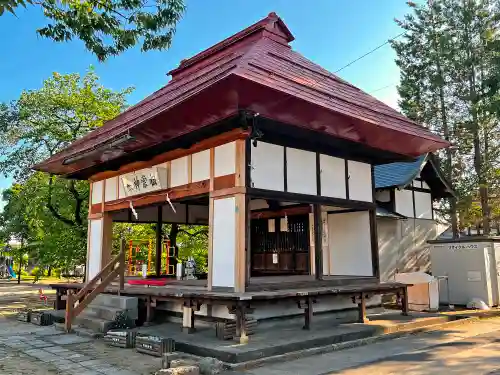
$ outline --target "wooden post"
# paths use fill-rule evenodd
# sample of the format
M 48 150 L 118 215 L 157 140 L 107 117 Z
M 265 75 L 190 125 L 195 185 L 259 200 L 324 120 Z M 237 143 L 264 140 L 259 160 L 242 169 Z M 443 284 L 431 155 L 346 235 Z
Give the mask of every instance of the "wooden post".
M 244 344 L 248 343 L 248 338 L 246 326 L 246 315 L 245 306 L 239 303 L 236 307 L 235 311 L 236 325 L 236 336 L 239 340 L 240 344 Z
M 155 273 L 158 278 L 161 274 L 161 264 L 162 242 L 162 206 L 158 206 L 157 209 L 156 235 L 156 252 Z M 167 249 L 167 255 L 168 257 L 168 253 L 169 249 Z
M 322 242 L 322 228 L 321 205 L 317 204 L 314 204 L 313 209 L 314 234 L 315 266 L 315 275 L 316 279 L 321 280 L 323 277 L 323 262 L 322 247 L 323 249 Z
M 121 238 L 120 244 L 120 248 L 119 271 L 119 288 L 118 295 L 120 295 L 120 292 L 124 290 L 124 283 L 125 263 L 125 254 L 126 242 L 125 238 Z
M 71 332 L 72 319 L 73 309 L 74 304 L 73 295 L 71 290 L 68 290 L 67 293 L 66 307 L 65 318 L 65 331 L 69 333 L 70 332 Z
M 360 299 L 358 303 L 358 322 L 361 323 L 366 323 L 369 321 L 367 317 L 366 316 L 366 303 L 365 296 L 362 292 L 360 295 Z
M 313 314 L 313 310 L 311 297 L 308 296 L 305 301 L 304 317 L 305 321 L 304 324 L 303 329 L 308 330 L 310 330 Z
M 406 286 L 401 289 L 401 295 L 402 311 L 402 315 L 404 316 L 408 316 L 409 314 L 409 307 L 408 294 L 408 290 L 407 286 Z
M 236 220 L 235 249 L 236 253 L 235 260 L 235 283 L 234 292 L 245 292 L 246 278 L 246 263 L 247 259 L 245 250 L 247 246 L 247 239 L 246 235 L 247 223 L 247 212 L 248 208 L 245 194 L 235 194 L 236 212 Z
M 151 296 L 147 296 L 146 299 L 146 320 L 145 324 L 146 326 L 150 324 L 151 323 L 153 318 L 152 303 Z

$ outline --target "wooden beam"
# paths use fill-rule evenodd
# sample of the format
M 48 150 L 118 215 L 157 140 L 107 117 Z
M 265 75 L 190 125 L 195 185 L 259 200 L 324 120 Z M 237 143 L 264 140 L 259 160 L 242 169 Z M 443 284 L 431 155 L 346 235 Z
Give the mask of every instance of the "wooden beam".
M 188 158 L 187 164 L 188 162 L 188 183 L 191 183 L 192 181 L 192 154 L 190 154 L 186 157 Z
M 172 188 L 156 191 L 135 196 L 128 197 L 120 200 L 106 203 L 105 208 L 106 211 L 113 211 L 125 209 L 129 207 L 129 202 L 132 201 L 135 208 L 156 203 L 162 203 L 166 201 L 167 193 L 171 201 L 193 196 L 197 196 L 209 193 L 209 180 L 205 180 Z
M 214 191 L 214 187 L 215 169 L 215 150 L 216 149 L 212 148 L 210 150 L 210 184 L 209 189 L 211 192 Z
M 319 204 L 329 206 L 343 207 L 343 208 L 364 210 L 375 209 L 376 207 L 375 203 L 371 202 L 348 200 L 344 199 L 320 196 L 286 192 L 274 191 L 255 188 L 247 188 L 247 194 L 253 198 L 270 199 L 281 201 L 314 204 Z
M 262 211 L 261 210 L 257 211 L 252 211 L 250 214 L 251 219 L 262 219 L 279 217 L 296 215 L 307 214 L 311 213 L 311 205 L 300 206 L 284 207 L 277 211 L 266 210 Z
M 213 191 L 222 190 L 220 189 L 225 189 L 237 186 L 236 183 L 236 175 L 234 174 L 230 174 L 228 175 L 214 177 L 213 184 Z
M 98 173 L 90 177 L 88 181 L 99 181 L 111 177 L 117 176 L 153 166 L 185 156 L 209 149 L 239 139 L 245 139 L 250 134 L 250 130 L 245 130 L 238 128 L 216 136 L 203 140 L 187 149 L 180 148 L 163 154 L 158 155 L 150 160 L 131 163 L 123 166 L 116 171 L 107 171 Z
M 247 191 L 245 187 L 231 187 L 233 188 L 228 188 L 210 192 L 210 197 L 215 198 L 219 198 L 227 196 L 231 196 L 237 194 L 243 194 Z
M 246 186 L 246 175 L 247 171 L 246 158 L 246 139 L 240 139 L 235 141 L 235 148 L 236 152 L 235 159 L 235 186 Z

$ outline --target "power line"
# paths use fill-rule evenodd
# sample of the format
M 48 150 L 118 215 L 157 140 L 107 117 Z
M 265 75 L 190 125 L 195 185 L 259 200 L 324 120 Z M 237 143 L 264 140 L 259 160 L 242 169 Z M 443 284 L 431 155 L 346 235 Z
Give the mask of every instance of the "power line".
M 397 85 L 397 83 L 392 83 L 394 84 L 391 84 L 378 88 L 374 90 L 366 92 L 369 94 L 372 94 L 379 91 L 392 87 Z
M 388 40 L 382 44 L 376 47 L 370 51 L 366 53 L 354 60 L 350 62 L 346 65 L 334 72 L 335 73 L 337 73 L 348 67 L 353 64 L 367 56 L 374 52 L 383 47 L 392 41 L 398 38 L 406 33 L 406 31 L 405 31 Z

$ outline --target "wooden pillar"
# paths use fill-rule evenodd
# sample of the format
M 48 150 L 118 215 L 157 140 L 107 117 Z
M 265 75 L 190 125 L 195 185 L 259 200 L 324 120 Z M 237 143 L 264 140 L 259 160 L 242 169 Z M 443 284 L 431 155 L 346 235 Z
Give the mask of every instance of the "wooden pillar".
M 314 259 L 315 263 L 315 276 L 318 280 L 322 279 L 323 275 L 323 253 L 322 255 L 323 247 L 323 239 L 322 232 L 323 226 L 322 222 L 321 205 L 317 204 L 313 204 L 313 215 L 314 237 L 314 245 L 315 255 Z
M 366 315 L 366 299 L 364 294 L 362 292 L 359 297 L 358 306 L 358 322 L 361 323 L 367 323 L 369 320 Z
M 371 246 L 372 268 L 373 275 L 379 279 L 380 277 L 379 254 L 378 242 L 377 227 L 376 210 L 372 208 L 369 212 L 369 218 L 370 234 Z
M 162 242 L 162 223 L 163 225 L 162 216 L 162 206 L 158 206 L 157 208 L 157 212 L 156 235 L 156 253 L 155 272 L 158 278 L 161 274 L 161 264 Z
M 209 207 L 208 282 L 207 286 L 209 291 L 215 288 L 239 292 L 244 292 L 248 282 L 247 261 L 249 241 L 247 234 L 249 225 L 248 199 L 245 193 L 245 188 L 249 178 L 247 156 L 249 149 L 248 140 L 239 139 L 235 141 L 235 171 L 234 189 L 224 190 L 215 190 L 214 180 L 215 176 L 215 154 L 212 148 L 210 152 L 210 192 Z
M 86 270 L 86 282 L 90 281 L 98 273 L 111 261 L 112 245 L 112 219 L 110 214 L 106 212 L 94 215 L 89 219 L 88 240 L 88 252 Z M 104 278 L 107 275 L 103 275 Z

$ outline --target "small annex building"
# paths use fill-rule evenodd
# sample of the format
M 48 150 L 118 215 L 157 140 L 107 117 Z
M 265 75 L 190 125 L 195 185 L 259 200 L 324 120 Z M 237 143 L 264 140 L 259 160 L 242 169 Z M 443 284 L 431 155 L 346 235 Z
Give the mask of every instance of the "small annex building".
M 375 196 L 377 207 L 377 226 L 381 280 L 394 280 L 394 274 L 399 272 L 430 271 L 430 248 L 426 241 L 435 239 L 449 227 L 445 224 L 440 223 L 434 209 L 440 200 L 452 197 L 454 193 L 449 182 L 445 179 L 439 168 L 437 161 L 432 154 L 424 154 L 412 162 L 389 163 L 375 166 Z

